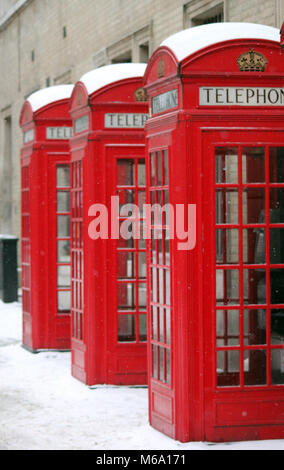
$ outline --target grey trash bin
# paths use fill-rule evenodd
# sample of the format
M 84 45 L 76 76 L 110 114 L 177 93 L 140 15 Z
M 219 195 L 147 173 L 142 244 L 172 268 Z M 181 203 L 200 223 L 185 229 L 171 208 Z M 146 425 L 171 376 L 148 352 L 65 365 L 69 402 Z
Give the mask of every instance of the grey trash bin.
M 18 284 L 17 261 L 17 246 L 18 238 L 13 236 L 7 235 L 0 235 L 0 298 L 3 302 L 8 303 L 13 302 L 18 300 Z

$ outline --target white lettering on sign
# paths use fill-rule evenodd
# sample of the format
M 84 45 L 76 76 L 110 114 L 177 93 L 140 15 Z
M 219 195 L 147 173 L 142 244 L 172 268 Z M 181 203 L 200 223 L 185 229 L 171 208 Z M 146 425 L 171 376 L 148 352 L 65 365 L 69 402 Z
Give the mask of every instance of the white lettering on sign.
M 152 98 L 152 110 L 153 114 L 154 114 L 168 110 L 174 108 L 178 106 L 178 91 L 179 90 L 175 89 L 159 95 Z
M 202 106 L 284 106 L 284 88 L 254 87 L 199 87 L 199 104 Z
M 30 142 L 34 140 L 34 129 L 31 129 L 27 131 L 24 134 L 24 143 L 26 143 Z
M 89 115 L 85 115 L 75 120 L 74 125 L 75 133 L 78 133 L 86 130 L 89 129 Z
M 106 113 L 105 116 L 105 128 L 144 128 L 145 123 L 150 115 L 146 114 L 123 113 Z
M 46 130 L 46 139 L 51 140 L 64 140 L 69 139 L 71 138 L 73 134 L 73 130 L 72 127 L 47 127 Z

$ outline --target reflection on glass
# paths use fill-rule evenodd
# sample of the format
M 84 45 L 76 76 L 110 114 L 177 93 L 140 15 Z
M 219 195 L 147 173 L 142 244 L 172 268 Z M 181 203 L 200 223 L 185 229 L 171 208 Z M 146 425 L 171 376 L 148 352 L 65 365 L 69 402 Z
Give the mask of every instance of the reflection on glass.
M 61 312 L 69 312 L 71 307 L 71 292 L 69 291 L 58 291 L 58 311 Z
M 171 365 L 170 354 L 170 350 L 166 349 L 166 383 L 169 384 L 170 384 L 171 380 Z
M 266 304 L 266 271 L 258 269 L 244 269 L 243 273 L 244 285 L 244 303 L 249 304 L 255 305 Z
M 160 342 L 164 342 L 164 311 L 162 307 L 159 307 L 159 340 Z
M 154 237 L 154 231 L 151 232 L 152 246 L 152 264 L 156 264 L 157 262 L 157 252 L 156 239 Z
M 66 240 L 60 240 L 58 241 L 57 242 L 57 259 L 58 263 L 68 263 L 71 261 L 70 254 L 70 241 Z
M 152 300 L 153 302 L 157 302 L 157 268 L 152 268 L 152 274 L 151 278 L 152 282 Z
M 253 310 L 244 310 L 244 345 L 261 345 L 266 344 L 266 310 L 262 309 L 255 309 Z
M 70 265 L 68 266 L 58 266 L 57 269 L 57 286 L 60 287 L 70 287 L 71 285 L 71 267 Z
M 284 264 L 284 228 L 274 228 L 270 229 L 270 263 L 273 264 Z
M 221 387 L 232 386 L 239 386 L 240 384 L 239 364 L 240 356 L 239 351 L 231 350 L 233 351 L 217 351 L 217 385 Z
M 279 308 L 281 309 L 272 309 L 271 312 L 271 344 L 276 345 L 284 344 L 284 309 Z
M 131 310 L 135 310 L 135 301 L 136 291 L 135 293 L 136 284 L 134 283 L 118 283 L 117 288 L 117 304 L 119 309 L 122 310 L 126 310 L 124 309 Z
M 243 183 L 265 183 L 265 149 L 262 147 L 248 147 L 242 149 L 243 158 L 242 163 L 243 161 Z
M 57 236 L 60 237 L 69 237 L 70 235 L 70 216 L 68 215 L 61 215 L 57 216 Z
M 152 376 L 155 380 L 156 379 L 158 378 L 157 369 L 157 347 L 156 345 L 152 345 Z
M 243 260 L 244 264 L 266 264 L 266 256 L 265 233 L 265 229 L 261 228 L 256 228 L 252 229 L 243 229 Z
M 216 328 L 217 342 L 217 347 L 228 346 L 234 346 L 240 344 L 239 337 L 239 310 L 217 310 Z
M 265 188 L 246 188 L 243 192 L 243 224 L 254 224 L 263 223 L 264 214 L 265 208 Z
M 140 252 L 138 255 L 139 276 L 140 279 L 146 279 L 146 252 Z
M 217 269 L 216 272 L 216 293 L 218 305 L 239 304 L 239 270 L 225 270 Z
M 217 189 L 216 192 L 216 224 L 238 224 L 239 215 L 238 214 L 238 191 L 233 189 Z
M 165 301 L 166 305 L 170 305 L 171 290 L 170 279 L 170 271 L 171 270 L 167 269 L 165 271 L 165 291 L 166 289 L 165 296 Z
M 166 309 L 166 315 L 165 319 L 166 323 L 166 336 L 165 341 L 168 346 L 171 342 L 171 316 L 170 309 Z
M 157 308 L 156 306 L 152 306 L 152 336 L 154 340 L 157 340 Z
M 284 385 L 284 350 L 282 349 L 276 349 L 271 351 L 271 381 L 272 385 Z
M 158 269 L 159 277 L 159 302 L 160 304 L 164 304 L 164 282 L 163 269 L 161 268 L 162 269 Z
M 150 157 L 151 161 L 151 185 L 152 187 L 155 186 L 155 178 L 156 172 L 155 157 L 155 153 L 151 153 Z
M 133 186 L 135 182 L 135 163 L 133 159 L 120 159 L 118 160 L 117 161 L 117 186 Z
M 141 186 L 146 186 L 146 181 L 145 166 L 145 162 L 143 159 L 139 159 L 138 162 L 138 186 L 143 187 Z
M 122 251 L 118 251 L 117 254 L 117 275 L 118 279 L 120 279 L 131 278 L 131 279 L 135 278 L 135 253 L 131 252 Z
M 168 150 L 164 150 L 164 184 L 165 186 L 169 184 L 169 177 L 168 160 Z
M 147 318 L 146 314 L 140 314 L 139 317 L 139 341 L 145 342 L 146 340 L 147 342 Z
M 70 210 L 70 193 L 66 191 L 57 191 L 57 212 L 69 212 Z
M 131 342 L 136 340 L 136 320 L 135 315 L 131 315 L 125 314 L 123 315 L 118 315 L 118 341 L 121 342 Z
M 163 382 L 164 380 L 164 350 L 163 348 L 159 346 L 158 349 L 158 354 L 159 370 L 159 374 L 158 379 Z
M 162 184 L 162 160 L 161 153 L 159 150 L 156 154 L 157 162 L 157 186 L 161 186 Z
M 238 183 L 238 148 L 217 147 L 215 151 L 215 165 L 216 179 L 216 183 L 232 183 L 230 184 Z
M 61 188 L 70 187 L 70 170 L 69 165 L 58 165 L 56 169 L 56 184 L 58 188 Z
M 143 310 L 146 309 L 147 305 L 147 294 L 146 283 L 139 283 L 138 287 L 139 293 L 138 291 L 139 297 L 139 308 Z
M 269 149 L 270 169 L 270 182 L 273 183 L 284 183 L 284 147 L 272 147 Z
M 244 385 L 249 386 L 266 385 L 266 351 L 262 350 L 249 350 L 244 352 Z
M 128 189 L 124 189 L 126 190 L 119 190 L 117 191 L 117 195 L 119 199 L 119 212 L 120 216 L 127 217 L 135 217 L 135 211 L 132 210 L 135 208 L 128 207 L 130 208 L 122 207 L 128 204 L 135 204 L 135 194 L 134 190 Z
M 236 229 L 216 229 L 216 252 L 217 264 L 235 264 L 239 262 L 239 231 Z

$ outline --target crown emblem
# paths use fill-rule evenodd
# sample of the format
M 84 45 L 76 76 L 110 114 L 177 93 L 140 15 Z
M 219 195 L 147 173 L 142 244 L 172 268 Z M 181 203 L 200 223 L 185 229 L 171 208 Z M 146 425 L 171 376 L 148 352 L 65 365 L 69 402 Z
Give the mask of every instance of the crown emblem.
M 158 64 L 157 71 L 158 78 L 162 78 L 165 74 L 165 63 L 163 59 L 160 59 L 160 60 Z
M 136 90 L 134 94 L 136 101 L 140 102 L 144 102 L 148 101 L 147 93 L 145 89 L 142 87 Z
M 264 72 L 267 66 L 268 62 L 264 55 L 258 52 L 255 52 L 254 49 L 249 50 L 251 51 L 241 54 L 237 60 L 237 61 L 240 71 L 259 72 Z

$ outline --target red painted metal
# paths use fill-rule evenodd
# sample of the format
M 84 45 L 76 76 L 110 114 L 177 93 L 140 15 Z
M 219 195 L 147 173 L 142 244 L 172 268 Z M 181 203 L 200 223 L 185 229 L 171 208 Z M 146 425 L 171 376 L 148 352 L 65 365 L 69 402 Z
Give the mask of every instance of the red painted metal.
M 72 376 L 89 385 L 101 384 L 136 385 L 147 383 L 146 334 L 146 303 L 134 301 L 130 307 L 127 303 L 128 294 L 131 290 L 134 299 L 146 297 L 146 248 L 144 240 L 136 240 L 128 245 L 124 240 L 110 239 L 112 201 L 111 197 L 118 196 L 121 204 L 128 202 L 142 203 L 146 184 L 141 175 L 145 167 L 145 148 L 143 128 L 105 128 L 105 113 L 133 113 L 144 114 L 148 112 L 148 103 L 135 100 L 134 92 L 142 86 L 142 77 L 139 78 L 126 78 L 102 87 L 89 95 L 83 82 L 79 81 L 75 86 L 70 105 L 75 132 L 70 142 L 72 173 L 72 215 L 71 220 L 72 230 L 72 284 L 73 288 L 72 303 Z M 93 240 L 89 235 L 89 230 L 96 218 L 96 213 L 91 208 L 94 203 L 106 205 L 109 216 L 109 238 Z M 84 115 L 89 117 L 85 129 L 76 132 L 77 123 L 84 122 Z M 131 173 L 133 181 L 125 180 Z
M 169 278 L 165 286 L 170 292 L 166 303 L 161 295 L 156 269 L 165 269 L 164 262 L 157 264 L 156 257 L 165 252 L 158 245 L 147 243 L 148 323 L 149 418 L 152 426 L 171 437 L 181 441 L 225 441 L 284 438 L 284 391 L 283 368 L 284 344 L 282 327 L 284 314 L 283 258 L 273 258 L 273 252 L 279 253 L 281 241 L 274 246 L 275 234 L 281 238 L 283 232 L 272 232 L 277 229 L 284 229 L 284 218 L 273 219 L 273 210 L 283 207 L 283 183 L 284 123 L 283 107 L 199 106 L 199 87 L 283 87 L 283 52 L 279 43 L 266 40 L 236 39 L 207 47 L 179 62 L 171 50 L 163 46 L 155 51 L 149 62 L 145 77 L 146 88 L 150 100 L 163 93 L 177 89 L 178 105 L 150 117 L 146 124 L 147 182 L 147 197 L 149 201 L 168 188 L 170 204 L 195 204 L 197 208 L 197 245 L 192 251 L 179 251 L 177 237 L 169 241 Z M 268 58 L 266 72 L 239 72 L 237 58 L 252 48 Z M 169 323 L 171 330 L 170 341 L 166 344 L 159 328 L 157 308 L 171 311 Z M 168 187 L 160 183 L 157 162 L 166 153 L 168 157 Z M 265 232 L 265 244 L 258 243 Z M 152 225 L 152 230 L 162 228 Z
M 69 200 L 70 196 L 70 187 L 69 178 L 70 166 L 69 139 L 64 138 L 54 139 L 47 136 L 47 128 L 68 128 L 72 131 L 68 105 L 68 98 L 49 103 L 34 112 L 29 101 L 25 102 L 21 112 L 20 123 L 25 140 L 21 150 L 22 198 L 22 287 L 23 315 L 23 345 L 33 352 L 46 349 L 65 350 L 70 349 L 70 218 Z

